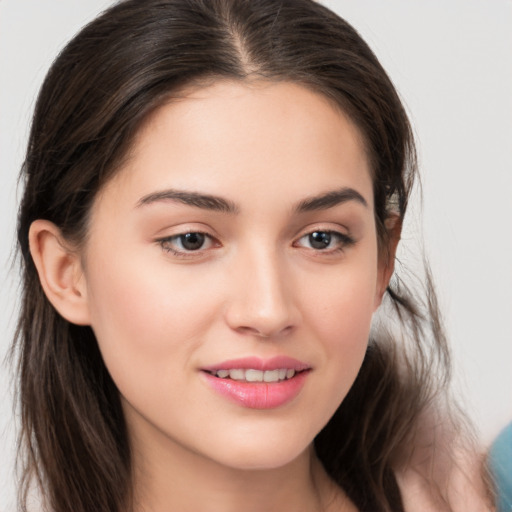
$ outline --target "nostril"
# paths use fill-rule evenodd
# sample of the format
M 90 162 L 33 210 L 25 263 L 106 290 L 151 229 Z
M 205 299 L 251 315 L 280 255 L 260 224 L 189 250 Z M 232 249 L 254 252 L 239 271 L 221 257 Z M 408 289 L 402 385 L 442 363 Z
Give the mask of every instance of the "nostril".
M 257 336 L 263 338 L 268 338 L 271 336 L 265 332 L 264 332 L 259 329 L 252 327 L 245 326 L 241 326 L 237 328 L 238 331 L 244 334 L 252 335 Z
M 291 325 L 289 325 L 283 328 L 263 330 L 255 327 L 241 326 L 236 329 L 241 333 L 257 337 L 266 339 L 277 336 L 281 336 L 289 333 L 293 328 Z

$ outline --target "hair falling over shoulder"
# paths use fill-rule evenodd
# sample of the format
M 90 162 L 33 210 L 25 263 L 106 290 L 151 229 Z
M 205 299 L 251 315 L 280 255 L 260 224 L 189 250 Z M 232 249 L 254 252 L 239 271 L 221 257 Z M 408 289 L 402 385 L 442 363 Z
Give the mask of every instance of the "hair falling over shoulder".
M 48 73 L 37 100 L 22 174 L 25 190 L 18 217 L 18 238 L 23 274 L 22 304 L 13 352 L 18 359 L 21 419 L 20 458 L 22 466 L 21 509 L 26 510 L 31 485 L 38 484 L 48 509 L 55 512 L 128 511 L 131 507 L 131 456 L 119 395 L 104 365 L 91 327 L 70 324 L 55 311 L 43 292 L 28 246 L 28 229 L 35 219 L 47 219 L 59 227 L 64 236 L 80 245 L 86 239 L 88 214 L 96 194 L 120 166 L 140 125 L 152 111 L 188 85 L 219 79 L 292 81 L 324 95 L 341 108 L 360 129 L 372 164 L 376 224 L 382 252 L 387 243 L 384 225 L 390 213 L 404 218 L 417 170 L 413 137 L 407 116 L 392 83 L 368 46 L 350 25 L 323 6 L 311 0 L 128 0 L 118 2 L 86 27 L 63 49 Z M 430 409 L 445 399 L 450 374 L 449 355 L 434 291 L 428 270 L 422 291 L 409 292 L 399 268 L 386 293 L 380 322 L 376 323 L 360 373 L 346 399 L 315 440 L 317 453 L 331 477 L 342 487 L 360 510 L 395 512 L 406 509 L 397 476 L 405 466 L 419 426 Z M 453 426 L 457 420 L 447 414 L 445 420 Z

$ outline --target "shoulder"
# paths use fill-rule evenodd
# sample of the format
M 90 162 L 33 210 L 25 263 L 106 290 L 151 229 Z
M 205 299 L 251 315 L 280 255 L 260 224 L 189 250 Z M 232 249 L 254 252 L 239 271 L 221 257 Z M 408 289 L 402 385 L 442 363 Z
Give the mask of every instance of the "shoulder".
M 397 480 L 401 490 L 405 511 L 410 512 L 490 512 L 495 510 L 492 502 L 489 482 L 487 478 L 484 451 L 480 449 L 462 420 L 458 425 L 450 417 L 430 409 L 423 413 L 420 424 L 412 436 L 408 452 L 400 462 L 397 472 Z

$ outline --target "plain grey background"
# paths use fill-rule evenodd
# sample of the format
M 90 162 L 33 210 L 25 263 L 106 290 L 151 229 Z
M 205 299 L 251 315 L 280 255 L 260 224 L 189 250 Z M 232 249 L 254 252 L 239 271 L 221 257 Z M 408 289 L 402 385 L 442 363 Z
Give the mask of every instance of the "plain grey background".
M 424 245 L 433 267 L 455 360 L 455 388 L 481 433 L 484 442 L 489 442 L 512 417 L 512 23 L 512 0 L 434 0 L 419 3 L 408 0 L 331 0 L 324 2 L 356 27 L 374 50 L 395 83 L 408 109 L 418 140 L 424 199 L 422 207 L 416 207 L 406 225 L 400 259 L 414 268 L 414 255 L 419 255 Z M 106 0 L 0 0 L 0 225 L 2 234 L 0 288 L 0 358 L 4 357 L 11 341 L 16 313 L 17 271 L 10 268 L 14 237 L 16 204 L 19 193 L 16 182 L 36 94 L 46 71 L 59 50 L 79 28 L 113 2 Z M 14 510 L 14 417 L 12 413 L 12 382 L 8 368 L 4 363 L 0 368 L 0 511 Z

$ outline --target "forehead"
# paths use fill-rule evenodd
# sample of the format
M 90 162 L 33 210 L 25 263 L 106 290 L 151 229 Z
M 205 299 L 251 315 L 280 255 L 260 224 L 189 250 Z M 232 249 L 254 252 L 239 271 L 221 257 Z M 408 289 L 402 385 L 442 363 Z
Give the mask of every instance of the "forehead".
M 275 195 L 281 202 L 301 195 L 312 195 L 328 189 L 350 186 L 358 189 L 372 205 L 372 188 L 369 167 L 362 136 L 356 126 L 333 102 L 303 86 L 292 83 L 259 81 L 247 83 L 220 81 L 204 87 L 196 87 L 184 91 L 153 112 L 139 130 L 124 166 L 105 188 L 121 188 L 130 189 L 134 203 L 142 196 L 163 188 L 195 189 L 212 194 L 243 196 L 259 192 L 267 198 Z

